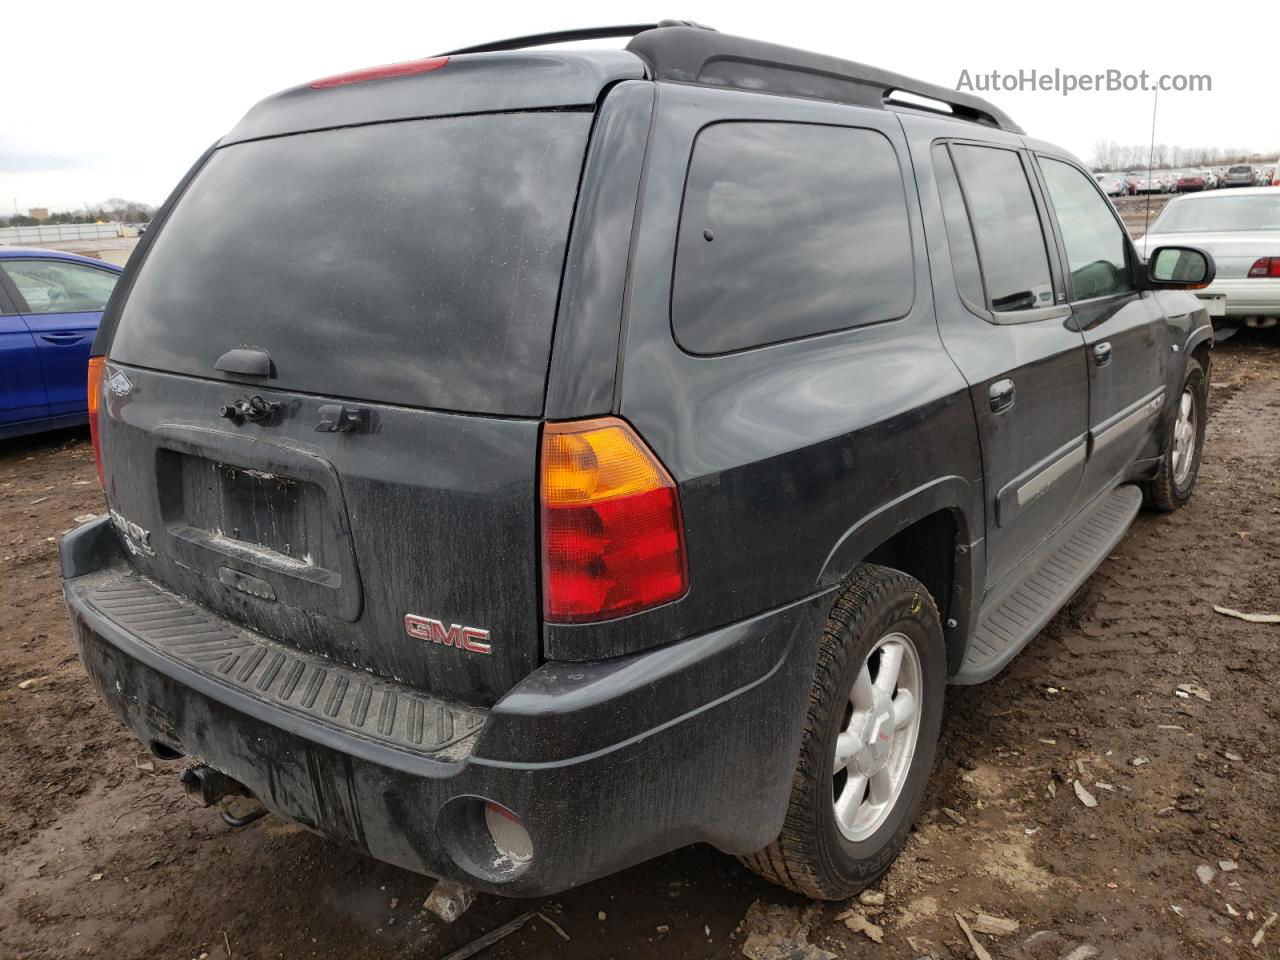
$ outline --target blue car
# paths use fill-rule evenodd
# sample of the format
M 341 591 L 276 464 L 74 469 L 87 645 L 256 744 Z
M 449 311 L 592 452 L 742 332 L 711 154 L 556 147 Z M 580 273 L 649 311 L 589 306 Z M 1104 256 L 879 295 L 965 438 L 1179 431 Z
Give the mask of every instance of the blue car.
M 122 271 L 115 265 L 61 251 L 0 247 L 0 438 L 85 423 L 87 419 L 86 383 L 88 358 L 102 311 Z

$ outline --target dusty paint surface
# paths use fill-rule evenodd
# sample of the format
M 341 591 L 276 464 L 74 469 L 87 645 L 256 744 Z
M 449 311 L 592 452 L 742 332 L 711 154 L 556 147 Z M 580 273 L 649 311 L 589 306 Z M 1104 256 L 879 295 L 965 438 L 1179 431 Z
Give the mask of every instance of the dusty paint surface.
M 0 444 L 0 856 L 0 957 L 72 956 L 255 958 L 435 958 L 530 909 L 540 909 L 572 938 L 568 941 L 537 916 L 485 954 L 484 958 L 739 958 L 745 932 L 736 930 L 754 901 L 794 911 L 812 943 L 841 957 L 969 956 L 953 915 L 962 914 L 994 958 L 1057 958 L 1092 945 L 1100 957 L 1197 958 L 1275 955 L 1280 929 L 1272 926 L 1260 951 L 1246 945 L 1280 899 L 1280 628 L 1214 614 L 1212 604 L 1252 612 L 1280 611 L 1280 337 L 1242 334 L 1217 350 L 1206 460 L 1194 504 L 1172 517 L 1144 516 L 1084 589 L 1010 668 L 984 687 L 951 690 L 937 769 L 921 825 L 883 884 L 884 905 L 856 907 L 884 931 L 881 946 L 837 920 L 851 905 L 830 903 L 806 915 L 800 899 L 773 888 L 710 848 L 691 848 L 548 901 L 518 903 L 483 897 L 451 928 L 421 911 L 429 881 L 360 857 L 273 818 L 235 832 L 181 797 L 174 764 L 153 764 L 96 701 L 73 653 L 59 591 L 55 538 L 81 515 L 102 512 L 87 434 L 67 432 Z M 1015 934 L 982 933 L 978 912 L 1019 920 Z M 1099 803 L 1086 809 L 1072 789 L 1079 779 Z M 1211 698 L 1176 695 L 1179 684 L 1194 684 Z

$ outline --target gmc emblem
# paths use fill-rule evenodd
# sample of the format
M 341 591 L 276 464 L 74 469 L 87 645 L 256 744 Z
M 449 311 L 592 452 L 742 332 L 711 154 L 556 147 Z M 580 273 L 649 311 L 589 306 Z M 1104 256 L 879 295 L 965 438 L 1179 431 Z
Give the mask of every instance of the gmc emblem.
M 446 646 L 450 646 L 475 654 L 491 654 L 490 634 L 488 630 L 454 624 L 446 628 L 442 621 L 407 613 L 404 619 L 406 633 L 410 636 Z

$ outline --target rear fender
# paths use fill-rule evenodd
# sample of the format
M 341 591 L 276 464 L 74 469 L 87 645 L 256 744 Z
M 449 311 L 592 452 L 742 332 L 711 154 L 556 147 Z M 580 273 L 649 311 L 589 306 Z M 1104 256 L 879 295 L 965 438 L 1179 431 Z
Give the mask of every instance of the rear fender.
M 982 529 L 980 493 L 963 477 L 952 475 L 934 479 L 883 504 L 861 518 L 842 534 L 827 557 L 815 588 L 824 589 L 840 584 L 859 564 L 871 558 L 878 548 L 926 517 L 944 511 L 953 519 L 956 529 L 949 596 L 935 598 L 945 617 L 944 628 L 950 673 L 959 666 L 985 586 L 985 540 L 974 532 Z

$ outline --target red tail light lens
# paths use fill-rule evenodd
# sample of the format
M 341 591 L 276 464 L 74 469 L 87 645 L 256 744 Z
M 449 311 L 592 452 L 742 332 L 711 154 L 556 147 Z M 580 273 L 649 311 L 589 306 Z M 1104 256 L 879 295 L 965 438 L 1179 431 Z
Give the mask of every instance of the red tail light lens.
M 1248 273 L 1249 278 L 1280 278 L 1280 257 L 1264 257 L 1255 261 Z
M 405 76 L 432 71 L 444 67 L 450 59 L 446 56 L 370 67 L 322 78 L 311 82 L 309 86 L 314 89 L 321 89 L 358 83 L 370 80 Z
M 687 591 L 687 574 L 683 526 L 677 489 L 669 474 L 630 426 L 614 417 L 568 423 L 547 424 L 544 430 L 541 465 L 544 614 L 550 622 L 579 623 L 615 618 L 677 599 Z
M 103 463 L 102 458 L 99 419 L 102 399 L 106 360 L 105 356 L 94 356 L 89 358 L 87 382 L 87 407 L 93 452 L 100 486 L 104 486 Z

